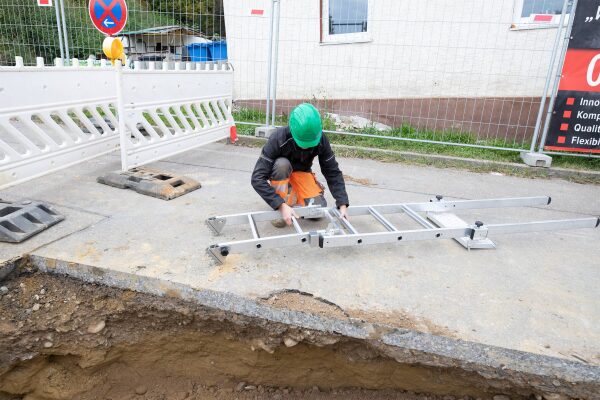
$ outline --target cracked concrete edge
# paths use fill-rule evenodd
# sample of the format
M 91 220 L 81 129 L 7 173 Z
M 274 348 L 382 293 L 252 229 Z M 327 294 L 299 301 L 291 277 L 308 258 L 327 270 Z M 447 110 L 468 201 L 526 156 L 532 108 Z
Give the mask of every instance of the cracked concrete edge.
M 563 359 L 424 333 L 354 320 L 342 320 L 324 317 L 304 312 L 276 308 L 238 295 L 206 289 L 196 289 L 184 284 L 76 263 L 57 260 L 31 254 L 28 258 L 30 264 L 40 272 L 67 276 L 89 283 L 99 284 L 164 297 L 170 297 L 194 303 L 205 307 L 281 324 L 312 330 L 326 334 L 339 335 L 354 339 L 366 341 L 400 363 L 421 364 L 426 366 L 444 368 L 457 368 L 480 375 L 488 379 L 507 381 L 521 389 L 562 394 L 575 398 L 592 398 L 600 392 L 600 367 Z
M 0 262 L 0 282 L 1 282 L 7 279 L 16 271 L 23 261 L 22 257 L 16 257 Z

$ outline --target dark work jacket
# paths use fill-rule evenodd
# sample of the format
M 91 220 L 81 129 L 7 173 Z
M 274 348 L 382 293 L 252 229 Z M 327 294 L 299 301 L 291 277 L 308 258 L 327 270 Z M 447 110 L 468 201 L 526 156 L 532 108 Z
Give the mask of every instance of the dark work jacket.
M 275 191 L 268 182 L 271 176 L 273 165 L 277 158 L 283 157 L 289 160 L 294 171 L 310 172 L 314 158 L 318 156 L 321 170 L 327 182 L 329 188 L 336 201 L 336 206 L 349 205 L 344 179 L 328 140 L 324 134 L 317 146 L 306 149 L 301 148 L 295 143 L 288 126 L 278 128 L 269 138 L 263 149 L 252 174 L 251 183 L 256 191 L 273 209 L 277 209 L 284 201 Z

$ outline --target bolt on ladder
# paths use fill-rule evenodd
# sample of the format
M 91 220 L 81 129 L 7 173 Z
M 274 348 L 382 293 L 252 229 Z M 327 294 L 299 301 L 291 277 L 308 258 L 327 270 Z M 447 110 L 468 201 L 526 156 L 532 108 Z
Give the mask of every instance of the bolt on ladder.
M 501 224 L 485 224 L 480 221 L 470 224 L 455 215 L 454 211 L 494 208 L 525 207 L 549 205 L 552 199 L 547 196 L 515 198 L 445 201 L 441 195 L 427 202 L 419 203 L 370 205 L 348 207 L 348 216 L 370 215 L 386 229 L 382 232 L 360 232 L 346 219 L 341 217 L 339 212 L 335 207 L 327 208 L 315 206 L 295 208 L 296 214 L 301 218 L 326 218 L 329 223 L 327 229 L 315 231 L 304 231 L 296 218 L 292 218 L 292 223 L 295 233 L 264 237 L 260 236 L 256 224 L 282 218 L 278 211 L 253 212 L 213 217 L 207 219 L 207 225 L 216 235 L 220 234 L 226 225 L 238 225 L 249 224 L 253 239 L 221 243 L 210 246 L 206 251 L 221 264 L 229 254 L 292 246 L 308 245 L 321 248 L 404 242 L 408 241 L 425 240 L 453 239 L 468 249 L 488 249 L 495 248 L 495 244 L 488 238 L 489 234 L 521 233 L 584 228 L 594 228 L 600 226 L 600 217 Z M 421 225 L 423 229 L 402 230 L 393 225 L 384 215 L 403 213 Z M 419 213 L 426 213 L 425 218 Z

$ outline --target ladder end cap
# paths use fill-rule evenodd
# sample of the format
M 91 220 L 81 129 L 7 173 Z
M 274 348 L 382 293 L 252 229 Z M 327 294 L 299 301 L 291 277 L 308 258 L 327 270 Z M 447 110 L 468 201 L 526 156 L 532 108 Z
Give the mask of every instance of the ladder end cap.
M 552 200 L 551 196 L 548 196 L 547 206 L 548 205 L 550 204 Z
M 596 228 L 600 226 L 600 217 L 598 217 L 597 221 L 595 226 Z

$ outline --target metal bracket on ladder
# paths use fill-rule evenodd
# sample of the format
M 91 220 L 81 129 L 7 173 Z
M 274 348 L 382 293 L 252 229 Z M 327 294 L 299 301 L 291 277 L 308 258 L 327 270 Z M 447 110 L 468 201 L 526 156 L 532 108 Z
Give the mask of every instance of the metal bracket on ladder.
M 546 196 L 534 197 L 474 200 L 445 201 L 441 195 L 435 198 L 425 203 L 390 204 L 378 205 L 352 206 L 348 208 L 348 216 L 370 215 L 384 227 L 386 231 L 361 233 L 347 220 L 341 217 L 337 208 L 308 207 L 296 208 L 295 212 L 301 218 L 328 218 L 329 224 L 327 229 L 309 232 L 303 231 L 296 218 L 292 220 L 295 233 L 274 236 L 260 237 L 256 223 L 275 220 L 282 217 L 278 211 L 255 212 L 213 217 L 206 221 L 210 229 L 218 236 L 226 226 L 248 224 L 252 233 L 252 239 L 215 244 L 206 250 L 221 264 L 229 254 L 247 252 L 273 248 L 308 245 L 321 248 L 376 244 L 423 240 L 453 239 L 468 249 L 488 249 L 495 248 L 495 244 L 488 238 L 489 234 L 519 233 L 584 228 L 594 228 L 600 226 L 600 217 L 501 224 L 485 224 L 479 220 L 470 225 L 452 212 L 464 210 L 495 208 L 541 206 L 550 204 L 551 198 Z M 424 229 L 401 230 L 394 226 L 384 215 L 403 213 L 421 225 Z M 419 213 L 427 213 L 425 218 Z

